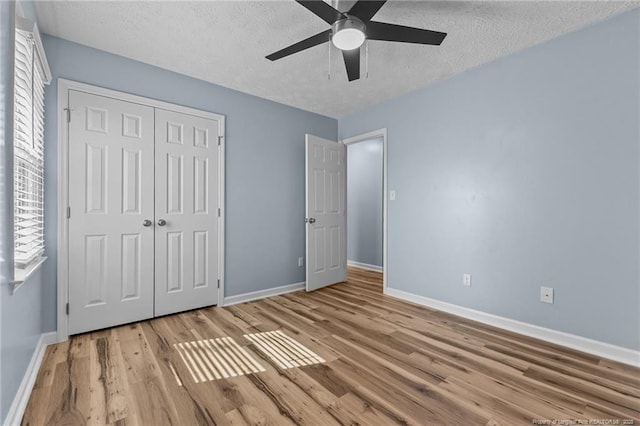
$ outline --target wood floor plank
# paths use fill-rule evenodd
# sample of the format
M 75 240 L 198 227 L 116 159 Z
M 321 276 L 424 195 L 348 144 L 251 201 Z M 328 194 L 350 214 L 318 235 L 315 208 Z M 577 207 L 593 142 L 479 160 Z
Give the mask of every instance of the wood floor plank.
M 549 370 L 535 367 L 531 367 L 525 374 L 526 377 L 533 378 L 537 381 L 555 386 L 560 386 L 574 393 L 585 395 L 585 398 L 604 406 L 611 407 L 631 418 L 640 418 L 640 404 L 638 404 L 639 399 L 625 395 L 621 392 L 616 392 L 601 386 L 594 386 L 594 384 Z
M 338 403 L 342 409 L 348 412 L 355 419 L 349 422 L 345 422 L 345 424 L 358 425 L 377 425 L 400 424 L 397 420 L 387 415 L 381 410 L 372 404 L 357 396 L 358 392 L 357 388 L 352 391 L 342 396 L 338 399 Z
M 454 398 L 464 399 L 470 402 L 483 412 L 487 413 L 491 413 L 492 418 L 486 421 L 493 420 L 501 424 L 522 424 L 531 422 L 531 419 L 540 418 L 558 418 L 556 417 L 541 416 L 533 412 L 506 401 L 494 395 L 489 391 L 485 389 L 472 388 L 458 383 L 454 379 L 450 378 L 440 385 L 440 389 L 444 391 Z
M 52 425 L 323 425 L 530 425 L 536 420 L 598 422 L 602 424 L 640 423 L 640 369 L 383 295 L 381 273 L 349 267 L 349 281 L 310 293 L 299 292 L 227 307 L 202 309 L 71 337 L 70 341 L 47 347 L 22 423 L 29 426 Z M 244 335 L 279 331 L 324 359 L 323 363 L 285 369 Z M 253 373 L 235 362 L 229 354 L 207 352 L 204 341 L 229 338 L 251 355 L 264 371 Z M 187 344 L 200 364 L 190 364 L 177 348 Z M 290 356 L 296 352 L 279 344 Z M 220 367 L 229 377 L 213 371 Z
M 39 401 L 36 403 L 28 403 L 22 422 L 23 425 L 27 426 L 38 425 L 42 425 L 46 424 L 47 411 L 51 393 L 49 388 L 42 387 L 38 388 L 34 388 L 31 393 L 30 400 Z
M 67 361 L 70 342 L 67 341 L 59 344 L 48 346 L 45 352 L 42 363 L 43 368 L 41 369 L 34 385 L 34 390 L 43 387 L 50 387 L 53 382 L 55 369 L 58 363 Z
M 468 422 L 472 424 L 484 424 L 489 420 L 489 416 L 485 417 L 468 405 L 464 400 L 451 398 L 441 392 L 438 386 L 441 382 L 439 378 L 434 382 L 431 377 L 425 379 L 423 375 L 414 374 L 401 366 L 396 362 L 374 354 L 367 349 L 335 335 L 336 340 L 356 351 L 352 356 L 344 359 L 347 363 L 357 359 L 358 365 L 353 364 L 352 368 L 360 368 L 370 376 L 377 377 L 389 389 L 393 388 L 395 393 L 406 395 L 407 399 L 415 401 L 426 400 L 427 404 L 421 404 L 433 418 L 433 422 L 437 424 L 448 421 L 461 423 Z M 352 353 L 349 349 L 344 348 L 343 352 Z
M 126 418 L 128 414 L 128 396 L 130 392 L 126 378 L 126 372 L 124 368 L 120 350 L 119 340 L 113 338 L 109 335 L 90 341 L 90 375 L 89 380 L 100 385 L 90 388 L 90 415 L 92 423 L 99 424 L 109 424 Z
M 265 372 L 260 374 L 255 374 L 247 376 L 252 383 L 266 395 L 268 395 L 274 404 L 278 407 L 280 414 L 288 418 L 295 424 L 302 424 L 309 419 L 313 419 L 319 424 L 330 426 L 340 424 L 337 420 L 319 404 L 305 392 L 301 386 L 297 386 L 289 380 L 286 380 L 287 375 L 278 373 L 277 371 L 269 369 Z
M 163 318 L 141 324 L 150 347 L 156 357 L 161 374 L 167 378 L 166 383 L 167 391 L 173 400 L 178 415 L 184 424 L 197 425 L 211 424 L 217 418 L 224 418 L 226 412 L 221 406 L 218 398 L 211 398 L 211 400 L 200 391 L 191 380 L 190 375 L 179 354 L 171 345 L 177 341 L 169 340 L 173 335 L 172 329 L 168 327 L 165 320 Z
M 172 379 L 162 375 L 153 352 L 150 348 L 141 326 L 137 324 L 136 325 L 120 327 L 119 330 L 123 361 L 126 368 L 126 373 L 132 398 L 137 407 L 137 414 L 140 424 L 167 425 L 179 425 L 180 421 L 173 400 L 167 392 L 165 382 Z
M 71 350 L 67 362 L 58 363 L 55 369 L 54 377 L 54 381 L 50 389 L 50 395 L 45 424 L 86 424 L 89 419 L 89 394 L 88 389 L 83 389 L 83 384 L 88 376 L 90 366 L 88 357 L 75 357 L 71 355 Z

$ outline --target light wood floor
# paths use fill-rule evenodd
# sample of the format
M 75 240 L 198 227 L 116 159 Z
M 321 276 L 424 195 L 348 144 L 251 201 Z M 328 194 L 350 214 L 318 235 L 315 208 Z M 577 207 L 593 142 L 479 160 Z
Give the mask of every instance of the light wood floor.
M 318 425 L 349 424 L 371 425 L 402 424 L 431 425 L 532 425 L 537 420 L 572 419 L 606 421 L 592 424 L 622 424 L 626 418 L 640 426 L 640 370 L 393 299 L 382 295 L 380 274 L 351 268 L 348 282 L 308 294 L 302 292 L 224 308 L 209 308 L 73 337 L 69 341 L 48 348 L 23 420 L 24 425 L 130 424 L 135 425 L 261 424 L 280 425 L 297 424 Z M 195 383 L 173 343 L 230 336 L 250 353 L 267 371 L 236 377 Z M 283 370 L 260 352 L 244 334 L 280 330 L 325 359 L 326 363 Z

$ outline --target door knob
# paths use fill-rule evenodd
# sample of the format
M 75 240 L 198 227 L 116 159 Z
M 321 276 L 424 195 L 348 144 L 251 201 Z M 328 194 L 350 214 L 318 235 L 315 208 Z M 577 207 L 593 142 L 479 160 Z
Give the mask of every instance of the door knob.
M 160 221 L 159 219 L 157 223 L 158 225 L 159 226 L 165 226 L 167 224 L 166 220 L 162 219 L 160 219 Z
M 311 225 L 312 224 L 316 222 L 316 219 L 314 218 L 309 218 L 308 221 Z
M 152 225 L 152 221 L 148 219 L 145 219 L 143 222 L 143 226 L 148 227 Z

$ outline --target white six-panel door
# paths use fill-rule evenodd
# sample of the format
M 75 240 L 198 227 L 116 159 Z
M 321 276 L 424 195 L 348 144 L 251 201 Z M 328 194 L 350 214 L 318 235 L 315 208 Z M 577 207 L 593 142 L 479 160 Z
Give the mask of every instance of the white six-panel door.
M 75 334 L 196 308 L 218 304 L 219 255 L 218 138 L 221 126 L 218 121 L 69 89 L 69 194 L 70 217 L 68 221 L 69 243 L 69 334 Z
M 154 108 L 75 91 L 69 91 L 69 105 L 71 116 L 69 127 L 69 203 L 71 216 L 69 222 L 69 333 L 73 334 L 153 317 L 154 231 L 152 224 L 154 212 Z
M 306 134 L 306 255 L 307 259 L 306 278 L 306 290 L 311 291 L 335 283 L 346 281 L 346 149 L 343 144 Z
M 218 157 L 218 122 L 211 120 L 156 108 L 155 126 L 156 130 L 155 156 L 156 160 L 155 180 L 156 184 L 156 249 L 155 312 L 156 316 L 217 304 L 218 250 L 218 202 L 218 175 L 217 171 Z

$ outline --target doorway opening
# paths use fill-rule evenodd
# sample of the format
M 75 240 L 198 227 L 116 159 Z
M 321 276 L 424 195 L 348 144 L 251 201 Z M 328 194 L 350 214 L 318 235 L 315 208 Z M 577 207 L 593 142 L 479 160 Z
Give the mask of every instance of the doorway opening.
M 387 174 L 386 159 L 387 145 L 386 128 L 342 140 L 347 148 L 347 249 L 348 281 L 366 286 L 365 289 L 384 293 L 386 289 L 387 241 Z

